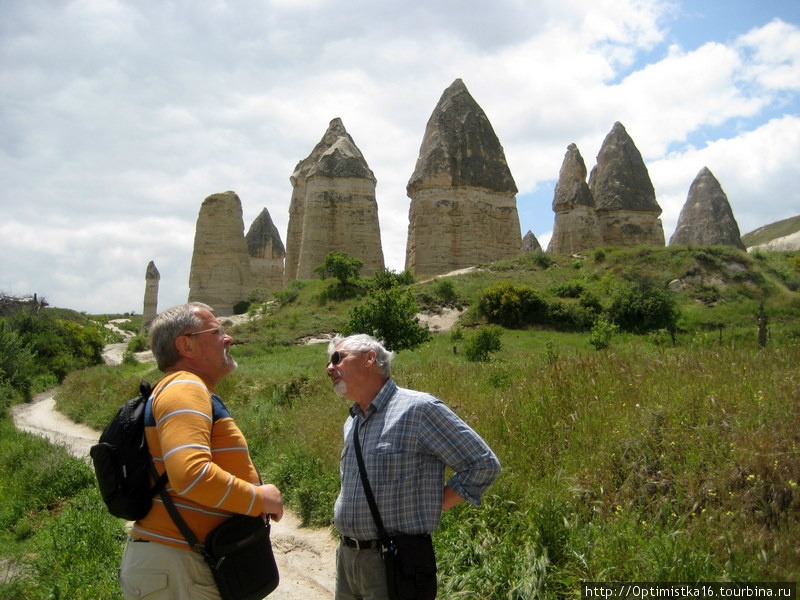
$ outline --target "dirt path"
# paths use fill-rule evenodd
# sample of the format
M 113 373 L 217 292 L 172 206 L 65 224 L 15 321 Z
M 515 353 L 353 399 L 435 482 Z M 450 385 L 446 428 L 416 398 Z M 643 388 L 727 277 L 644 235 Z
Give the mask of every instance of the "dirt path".
M 326 600 L 332 598 L 334 594 L 336 543 L 329 529 L 302 528 L 298 519 L 294 514 L 287 512 L 281 521 L 272 525 L 272 541 L 281 579 L 279 587 L 269 596 L 269 600 Z M 74 457 L 88 461 L 89 449 L 99 438 L 99 433 L 83 425 L 76 424 L 55 410 L 54 389 L 36 396 L 32 402 L 14 406 L 12 412 L 15 425 L 21 430 L 47 437 L 52 443 L 64 445 Z

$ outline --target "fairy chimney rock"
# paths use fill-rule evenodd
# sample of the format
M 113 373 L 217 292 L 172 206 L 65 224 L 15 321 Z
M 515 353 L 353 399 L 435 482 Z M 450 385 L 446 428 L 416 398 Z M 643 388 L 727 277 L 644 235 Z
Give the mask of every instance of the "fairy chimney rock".
M 265 207 L 251 225 L 245 237 L 250 261 L 252 278 L 251 287 L 272 291 L 280 290 L 283 286 L 283 276 L 285 249 L 279 233 L 273 222 L 267 209 Z
M 521 245 L 520 229 L 515 196 L 517 188 L 505 158 L 504 150 L 485 113 L 472 97 L 461 80 L 457 79 L 443 93 L 428 122 L 414 171 L 407 185 L 407 194 L 411 198 L 405 266 L 417 275 L 435 275 L 485 262 L 490 262 L 519 254 Z
M 157 315 L 157 303 L 160 278 L 160 274 L 153 261 L 150 261 L 146 269 L 145 278 L 145 287 L 141 333 L 148 329 L 150 324 Z
M 568 146 L 561 168 L 555 189 L 552 208 L 555 213 L 553 234 L 548 247 L 548 252 L 571 254 L 593 249 L 603 244 L 593 196 L 586 181 L 587 170 L 583 159 L 575 143 Z
M 594 199 L 604 245 L 627 247 L 641 245 L 664 246 L 663 228 L 660 219 L 661 209 L 656 201 L 655 192 L 642 156 L 622 124 L 617 121 L 604 140 L 597 158 L 597 164 L 592 170 L 589 180 L 589 187 Z
M 669 246 L 682 245 L 731 245 L 743 250 L 746 248 L 741 240 L 739 228 L 726 195 L 717 179 L 707 167 L 703 167 L 691 184 L 686 202 L 681 211 L 675 231 L 669 242 Z
M 538 251 L 542 249 L 540 244 L 538 240 L 535 236 L 532 231 L 529 230 L 523 238 L 521 246 L 521 253 L 530 253 Z
M 250 259 L 245 239 L 241 200 L 234 191 L 212 194 L 203 201 L 197 221 L 190 275 L 188 300 L 203 302 L 211 306 L 217 316 L 227 316 L 233 314 L 235 305 L 246 298 L 251 288 L 251 278 Z
M 326 151 L 342 136 L 352 139 L 346 131 L 341 119 L 337 117 L 331 120 L 328 128 L 322 138 L 307 157 L 298 162 L 290 178 L 293 190 L 290 202 L 286 244 L 286 253 L 284 271 L 284 284 L 297 279 L 297 269 L 299 260 L 302 231 L 305 210 L 306 188 L 306 179 L 308 174 L 318 161 L 322 155 Z
M 313 160 L 306 161 L 300 173 L 295 171 L 293 181 L 303 180 L 302 210 L 289 218 L 301 218 L 296 268 L 292 277 L 299 279 L 313 278 L 315 268 L 324 263 L 326 255 L 330 252 L 344 252 L 365 262 L 361 274 L 368 277 L 384 267 L 377 204 L 375 193 L 376 179 L 362 154 L 339 120 L 335 118 L 323 140 L 329 146 L 320 153 L 315 152 L 323 147 L 319 145 L 312 154 Z M 341 134 L 332 142 L 327 135 L 334 129 Z

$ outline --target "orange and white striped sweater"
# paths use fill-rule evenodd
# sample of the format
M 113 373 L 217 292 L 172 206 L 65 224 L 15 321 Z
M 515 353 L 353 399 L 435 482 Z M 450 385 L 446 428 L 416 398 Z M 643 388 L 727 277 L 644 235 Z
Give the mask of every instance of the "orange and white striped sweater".
M 250 457 L 246 440 L 219 396 L 207 387 L 198 376 L 185 370 L 167 375 L 157 384 L 148 402 L 145 414 L 145 433 L 150 452 L 159 475 L 166 469 L 168 476 L 167 490 L 181 515 L 201 543 L 209 531 L 235 513 L 257 515 L 261 513 L 261 502 L 256 488 L 259 484 L 259 477 Z M 131 534 L 135 537 L 187 549 L 189 545 L 169 515 L 160 497 L 156 495 L 149 513 L 134 524 Z

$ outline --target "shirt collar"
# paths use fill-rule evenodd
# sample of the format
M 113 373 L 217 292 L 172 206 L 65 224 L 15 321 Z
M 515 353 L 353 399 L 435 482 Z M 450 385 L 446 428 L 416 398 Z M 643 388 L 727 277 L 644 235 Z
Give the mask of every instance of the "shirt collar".
M 355 402 L 350 408 L 350 413 L 353 418 L 360 417 L 366 420 L 374 413 L 383 410 L 397 389 L 397 386 L 390 377 L 385 383 L 381 389 L 367 407 L 366 416 L 364 416 L 359 405 Z

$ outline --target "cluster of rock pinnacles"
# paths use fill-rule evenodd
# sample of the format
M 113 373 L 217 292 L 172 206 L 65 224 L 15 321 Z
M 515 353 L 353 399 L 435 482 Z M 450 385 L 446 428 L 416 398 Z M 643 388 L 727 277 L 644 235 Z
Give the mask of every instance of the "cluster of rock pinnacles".
M 294 280 L 310 278 L 329 252 L 343 252 L 364 262 L 363 276 L 384 268 L 374 174 L 340 119 L 336 117 L 312 152 L 298 163 L 290 178 L 292 191 L 285 248 L 266 208 L 258 215 L 245 236 L 240 197 L 232 191 L 214 194 L 203 200 L 197 221 L 189 284 L 189 301 L 202 301 L 214 307 L 217 315 L 230 315 L 252 289 L 277 290 Z M 435 275 L 542 249 L 531 230 L 522 238 L 516 203 L 517 189 L 501 144 L 488 119 L 459 78 L 442 95 L 427 124 L 416 165 L 406 188 L 410 203 L 405 265 L 418 277 Z M 573 254 L 605 246 L 665 245 L 660 211 L 644 160 L 622 124 L 616 122 L 604 141 L 587 184 L 587 169 L 576 145 L 568 145 L 551 205 L 556 217 L 548 252 Z M 738 227 L 726 196 L 713 174 L 705 166 L 694 180 L 669 245 L 732 245 L 743 248 Z M 152 260 L 147 269 L 143 323 L 148 324 L 155 314 L 159 275 Z

